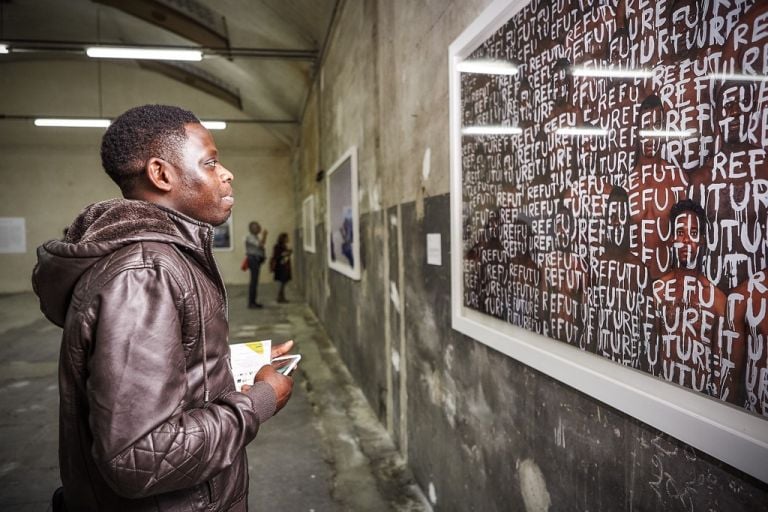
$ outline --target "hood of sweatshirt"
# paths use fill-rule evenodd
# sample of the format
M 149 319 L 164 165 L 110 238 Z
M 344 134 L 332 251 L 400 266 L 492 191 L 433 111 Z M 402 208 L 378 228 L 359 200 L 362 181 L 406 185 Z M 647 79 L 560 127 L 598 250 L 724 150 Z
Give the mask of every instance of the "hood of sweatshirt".
M 217 274 L 211 250 L 212 226 L 195 220 L 176 211 L 145 201 L 122 199 L 113 199 L 90 205 L 84 209 L 70 226 L 64 239 L 48 241 L 37 249 L 38 262 L 34 269 L 32 278 L 34 291 L 39 297 L 41 310 L 50 321 L 59 326 L 63 326 L 73 291 L 81 276 L 100 260 L 107 257 L 124 246 L 140 242 L 158 242 L 174 244 L 182 251 L 189 254 L 213 275 Z

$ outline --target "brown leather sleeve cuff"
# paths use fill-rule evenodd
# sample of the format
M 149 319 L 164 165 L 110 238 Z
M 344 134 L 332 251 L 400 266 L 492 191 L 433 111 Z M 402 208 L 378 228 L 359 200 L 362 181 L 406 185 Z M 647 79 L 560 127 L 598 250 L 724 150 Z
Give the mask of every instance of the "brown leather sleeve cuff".
M 271 385 L 265 382 L 256 382 L 246 393 L 252 401 L 252 408 L 259 418 L 260 425 L 274 415 L 276 411 L 277 398 L 274 390 Z

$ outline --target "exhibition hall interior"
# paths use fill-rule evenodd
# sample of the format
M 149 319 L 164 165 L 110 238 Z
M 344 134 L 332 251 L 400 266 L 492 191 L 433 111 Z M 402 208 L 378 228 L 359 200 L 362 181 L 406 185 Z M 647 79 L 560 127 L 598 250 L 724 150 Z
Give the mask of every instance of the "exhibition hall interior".
M 497 511 L 768 511 L 768 2 L 751 0 L 0 0 L 0 511 L 83 510 Z M 125 111 L 144 105 L 170 105 L 192 113 L 178 139 L 194 149 L 193 134 L 218 150 L 206 168 L 215 169 L 227 215 L 207 208 L 200 183 L 165 156 L 168 147 L 145 144 L 138 176 L 117 186 L 103 152 L 130 152 L 126 144 L 101 145 Z M 139 204 L 163 218 L 146 226 L 131 214 L 112 213 L 126 240 L 95 257 L 106 243 L 82 226 L 112 204 Z M 139 491 L 120 483 L 117 470 L 123 455 L 151 437 L 154 460 L 132 458 L 134 488 L 145 463 L 157 470 Z M 155 282 L 127 264 L 112 273 L 128 249 L 150 259 L 159 245 L 182 265 L 157 264 Z M 301 358 L 289 380 L 269 366 L 271 349 L 290 339 Z M 159 447 L 158 433 L 172 428 L 185 441 L 183 465 Z M 186 226 L 184 247 L 163 230 L 170 221 Z M 209 440 L 198 457 L 187 444 L 195 435 Z M 293 382 L 291 397 L 285 404 L 276 383 Z M 129 388 L 135 397 L 106 403 Z M 151 122 L 166 125 L 171 116 L 155 115 Z M 76 266 L 87 278 L 69 279 Z

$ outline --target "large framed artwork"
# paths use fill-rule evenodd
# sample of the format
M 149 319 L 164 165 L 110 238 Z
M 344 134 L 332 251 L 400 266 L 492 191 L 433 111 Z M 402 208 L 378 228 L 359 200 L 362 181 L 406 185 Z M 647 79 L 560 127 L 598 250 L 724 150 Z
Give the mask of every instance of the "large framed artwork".
M 569 2 L 496 0 L 454 41 L 449 50 L 450 81 L 452 322 L 455 329 L 768 483 L 768 159 L 768 2 L 647 2 L 643 1 Z
M 214 226 L 212 246 L 214 251 L 229 251 L 233 250 L 233 216 L 231 213 L 226 222 L 218 226 Z
M 361 275 L 359 233 L 357 154 L 357 148 L 353 146 L 342 155 L 332 166 L 327 175 L 327 234 L 326 245 L 328 253 L 328 263 L 331 268 L 353 279 L 359 280 Z
M 315 215 L 314 196 L 310 195 L 303 201 L 302 208 L 303 247 L 304 251 L 312 253 L 315 253 Z

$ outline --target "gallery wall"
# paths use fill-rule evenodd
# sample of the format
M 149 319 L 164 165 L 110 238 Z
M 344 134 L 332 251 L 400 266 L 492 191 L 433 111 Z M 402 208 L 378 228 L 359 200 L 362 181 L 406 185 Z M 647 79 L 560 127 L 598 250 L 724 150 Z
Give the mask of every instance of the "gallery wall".
M 0 149 L 4 157 L 0 163 L 0 217 L 24 218 L 26 227 L 26 253 L 0 254 L 0 293 L 31 291 L 31 272 L 36 260 L 35 248 L 48 239 L 61 237 L 63 230 L 87 204 L 119 196 L 119 191 L 101 168 L 99 150 L 102 129 L 37 128 L 28 120 L 1 120 L 0 125 Z M 247 284 L 249 273 L 240 271 L 248 220 L 260 220 L 270 233 L 267 243 L 271 248 L 279 232 L 293 233 L 294 227 L 293 181 L 288 148 L 263 147 L 258 145 L 260 126 L 231 123 L 227 130 L 212 132 L 221 155 L 221 161 L 233 172 L 236 203 L 233 213 L 233 250 L 214 252 L 226 283 Z M 75 61 L 62 62 L 35 61 L 29 62 L 4 63 L 0 81 L 0 112 L 12 115 L 83 115 L 86 111 L 98 116 L 97 63 Z M 235 117 L 239 114 L 234 108 L 186 86 L 134 65 L 102 64 L 104 116 L 115 116 L 133 106 L 148 103 L 175 104 L 191 110 L 204 119 L 213 115 Z M 271 277 L 265 270 L 260 277 L 265 281 Z
M 451 329 L 448 46 L 491 3 L 486 1 L 417 2 L 368 0 L 344 3 L 305 113 L 300 144 L 293 162 L 297 212 L 306 196 L 314 195 L 316 208 L 316 253 L 296 252 L 308 299 L 381 421 L 386 424 L 435 510 L 757 510 L 768 497 L 767 485 L 680 441 Z M 325 182 L 316 178 L 352 145 L 358 147 L 361 263 L 361 279 L 357 281 L 328 268 L 325 247 L 327 233 Z M 426 234 L 441 234 L 442 264 L 433 266 L 426 262 Z

